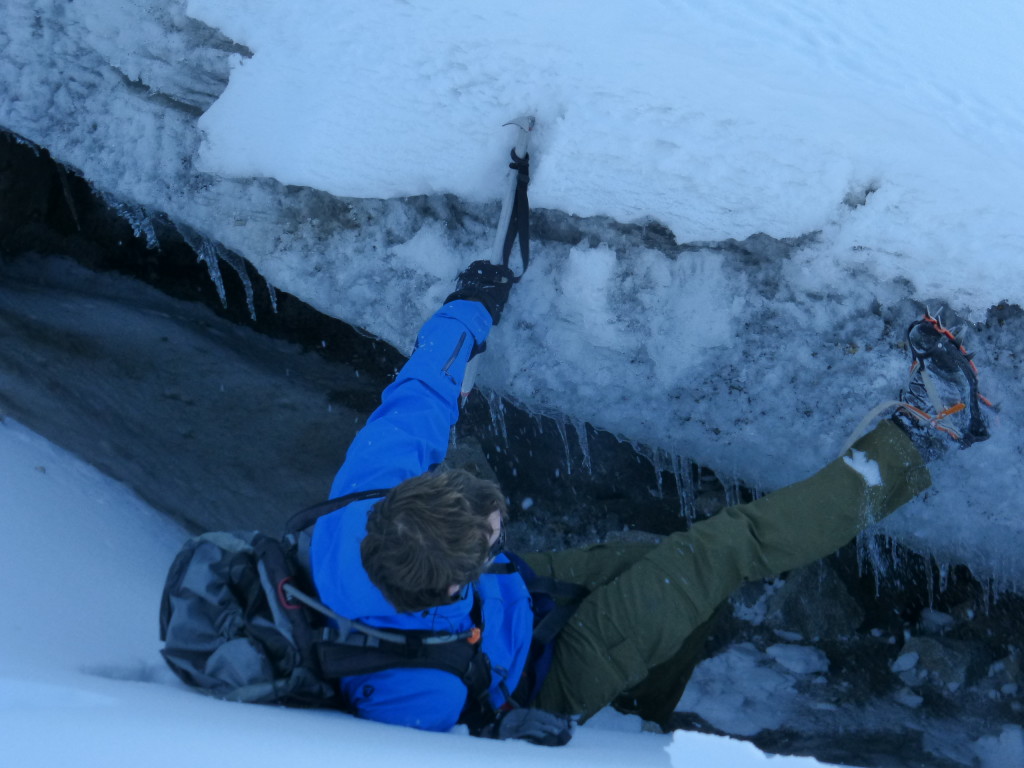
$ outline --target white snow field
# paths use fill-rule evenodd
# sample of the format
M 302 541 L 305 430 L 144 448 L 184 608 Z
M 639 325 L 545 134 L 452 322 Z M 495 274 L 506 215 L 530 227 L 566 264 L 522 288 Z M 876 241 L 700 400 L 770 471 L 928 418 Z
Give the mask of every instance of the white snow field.
M 811 758 L 769 757 L 747 742 L 682 731 L 666 736 L 642 732 L 639 719 L 604 711 L 576 732 L 570 744 L 560 749 L 474 738 L 463 732 L 440 734 L 358 720 L 344 713 L 228 703 L 204 697 L 180 684 L 159 656 L 158 609 L 164 574 L 186 535 L 122 486 L 11 420 L 0 420 L 0 464 L 3 468 L 0 506 L 0 616 L 0 763 L 7 768 L 117 768 L 125 766 L 212 768 L 239 765 L 270 768 L 298 764 L 348 765 L 352 764 L 415 765 L 424 768 L 491 762 L 509 766 L 643 766 L 731 768 L 766 765 L 799 768 L 822 765 Z M 998 755 L 986 746 L 980 754 Z
M 492 341 L 479 381 L 482 388 L 577 426 L 587 421 L 641 447 L 668 468 L 688 457 L 765 491 L 802 477 L 833 457 L 865 411 L 895 394 L 906 373 L 901 332 L 922 308 L 946 303 L 975 323 L 998 311 L 975 340 L 984 391 L 1003 406 L 991 441 L 945 458 L 936 469 L 934 490 L 888 520 L 884 531 L 941 560 L 963 563 L 999 584 L 1021 584 L 1023 415 L 1019 401 L 1021 324 L 1002 304 L 1024 302 L 1024 188 L 1023 5 L 1008 0 L 969 4 L 947 0 L 708 3 L 650 0 L 628 3 L 459 2 L 310 0 L 301 4 L 249 0 L 0 0 L 0 126 L 46 149 L 119 201 L 143 232 L 147 217 L 165 213 L 189 233 L 213 265 L 218 243 L 246 257 L 272 284 L 407 351 L 419 325 L 447 293 L 460 267 L 488 251 L 510 137 L 502 122 L 526 112 L 537 116 L 531 201 L 550 226 Z M 668 231 L 680 247 L 644 238 Z M 552 235 L 562 225 L 578 238 Z M 772 246 L 760 233 L 788 241 Z

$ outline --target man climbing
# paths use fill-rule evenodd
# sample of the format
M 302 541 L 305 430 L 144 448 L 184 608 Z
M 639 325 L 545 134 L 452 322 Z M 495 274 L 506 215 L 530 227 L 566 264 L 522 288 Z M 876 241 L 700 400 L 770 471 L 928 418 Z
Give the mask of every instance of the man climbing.
M 477 261 L 459 276 L 456 290 L 421 329 L 415 350 L 351 445 L 330 490 L 332 498 L 379 488 L 383 497 L 358 500 L 316 521 L 308 558 L 320 599 L 337 614 L 404 635 L 405 646 L 385 652 L 373 641 L 376 664 L 365 663 L 339 681 L 346 704 L 361 717 L 442 732 L 463 721 L 478 735 L 556 745 L 569 741 L 569 717 L 582 721 L 616 700 L 632 699 L 653 717 L 670 712 L 697 657 L 702 630 L 716 610 L 743 581 L 774 576 L 827 556 L 930 485 L 926 463 L 954 444 L 966 447 L 989 436 L 974 367 L 957 338 L 928 314 L 909 328 L 908 339 L 913 359 L 912 378 L 891 419 L 884 420 L 839 458 L 808 479 L 744 505 L 733 506 L 655 544 L 619 544 L 517 557 L 503 553 L 505 500 L 497 486 L 463 472 L 439 470 L 458 414 L 460 386 L 469 358 L 482 350 L 492 324 L 498 324 L 514 280 L 508 268 Z M 462 661 L 426 661 L 428 644 L 463 650 Z

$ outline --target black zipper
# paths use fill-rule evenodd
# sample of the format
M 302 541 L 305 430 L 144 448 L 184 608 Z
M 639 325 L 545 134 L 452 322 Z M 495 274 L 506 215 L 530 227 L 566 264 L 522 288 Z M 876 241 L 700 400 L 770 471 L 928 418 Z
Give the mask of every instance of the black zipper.
M 466 332 L 463 332 L 460 337 L 456 346 L 453 352 L 443 367 L 442 372 L 446 375 L 450 376 L 449 369 L 451 365 L 455 362 L 466 340 Z

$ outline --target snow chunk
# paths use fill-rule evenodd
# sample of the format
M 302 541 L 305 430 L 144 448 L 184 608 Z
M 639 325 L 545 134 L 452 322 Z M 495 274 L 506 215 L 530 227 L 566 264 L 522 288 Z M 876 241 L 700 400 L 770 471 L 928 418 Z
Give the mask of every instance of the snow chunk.
M 819 649 L 809 646 L 790 644 L 776 644 L 766 648 L 766 653 L 779 664 L 791 672 L 798 674 L 810 674 L 828 672 L 829 662 L 826 654 Z
M 1024 764 L 1024 729 L 1017 725 L 1005 725 L 998 736 L 983 737 L 974 743 L 974 750 L 980 760 L 981 768 L 1003 768 L 1007 766 Z
M 789 709 L 786 698 L 796 696 L 793 677 L 770 667 L 769 658 L 749 643 L 741 643 L 730 647 L 722 653 L 697 665 L 676 711 L 695 712 L 718 729 L 739 736 L 751 736 L 763 730 L 777 729 L 785 722 Z
M 891 670 L 895 673 L 899 673 L 908 671 L 914 668 L 917 664 L 920 658 L 918 653 L 914 652 L 908 652 L 899 656 L 891 665 Z
M 844 463 L 862 476 L 865 482 L 868 487 L 875 487 L 883 485 L 879 466 L 873 459 L 868 458 L 864 452 L 856 450 L 852 450 L 850 456 L 843 456 Z
M 774 768 L 810 768 L 824 765 L 815 759 L 806 757 L 775 755 L 766 755 L 750 742 L 731 739 L 724 739 L 707 734 L 678 730 L 673 733 L 673 740 L 666 749 L 670 757 L 672 768 L 691 768 L 696 765 L 705 768 L 729 768 L 768 765 Z
M 894 694 L 894 698 L 898 703 L 911 709 L 917 709 L 923 702 L 923 697 L 915 693 L 910 688 L 902 688 Z

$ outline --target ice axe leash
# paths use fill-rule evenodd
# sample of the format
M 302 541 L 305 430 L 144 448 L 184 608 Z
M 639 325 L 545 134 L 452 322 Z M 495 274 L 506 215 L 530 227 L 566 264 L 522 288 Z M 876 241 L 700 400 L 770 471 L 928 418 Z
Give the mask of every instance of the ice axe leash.
M 490 260 L 494 263 L 509 266 L 514 243 L 518 240 L 522 271 L 514 280 L 520 280 L 529 263 L 529 205 L 527 191 L 529 180 L 529 141 L 537 120 L 529 114 L 511 121 L 504 126 L 516 126 L 517 138 L 510 155 L 511 161 L 506 175 L 504 195 Z M 460 398 L 463 402 L 473 388 L 480 356 L 476 355 L 468 364 L 463 381 Z

